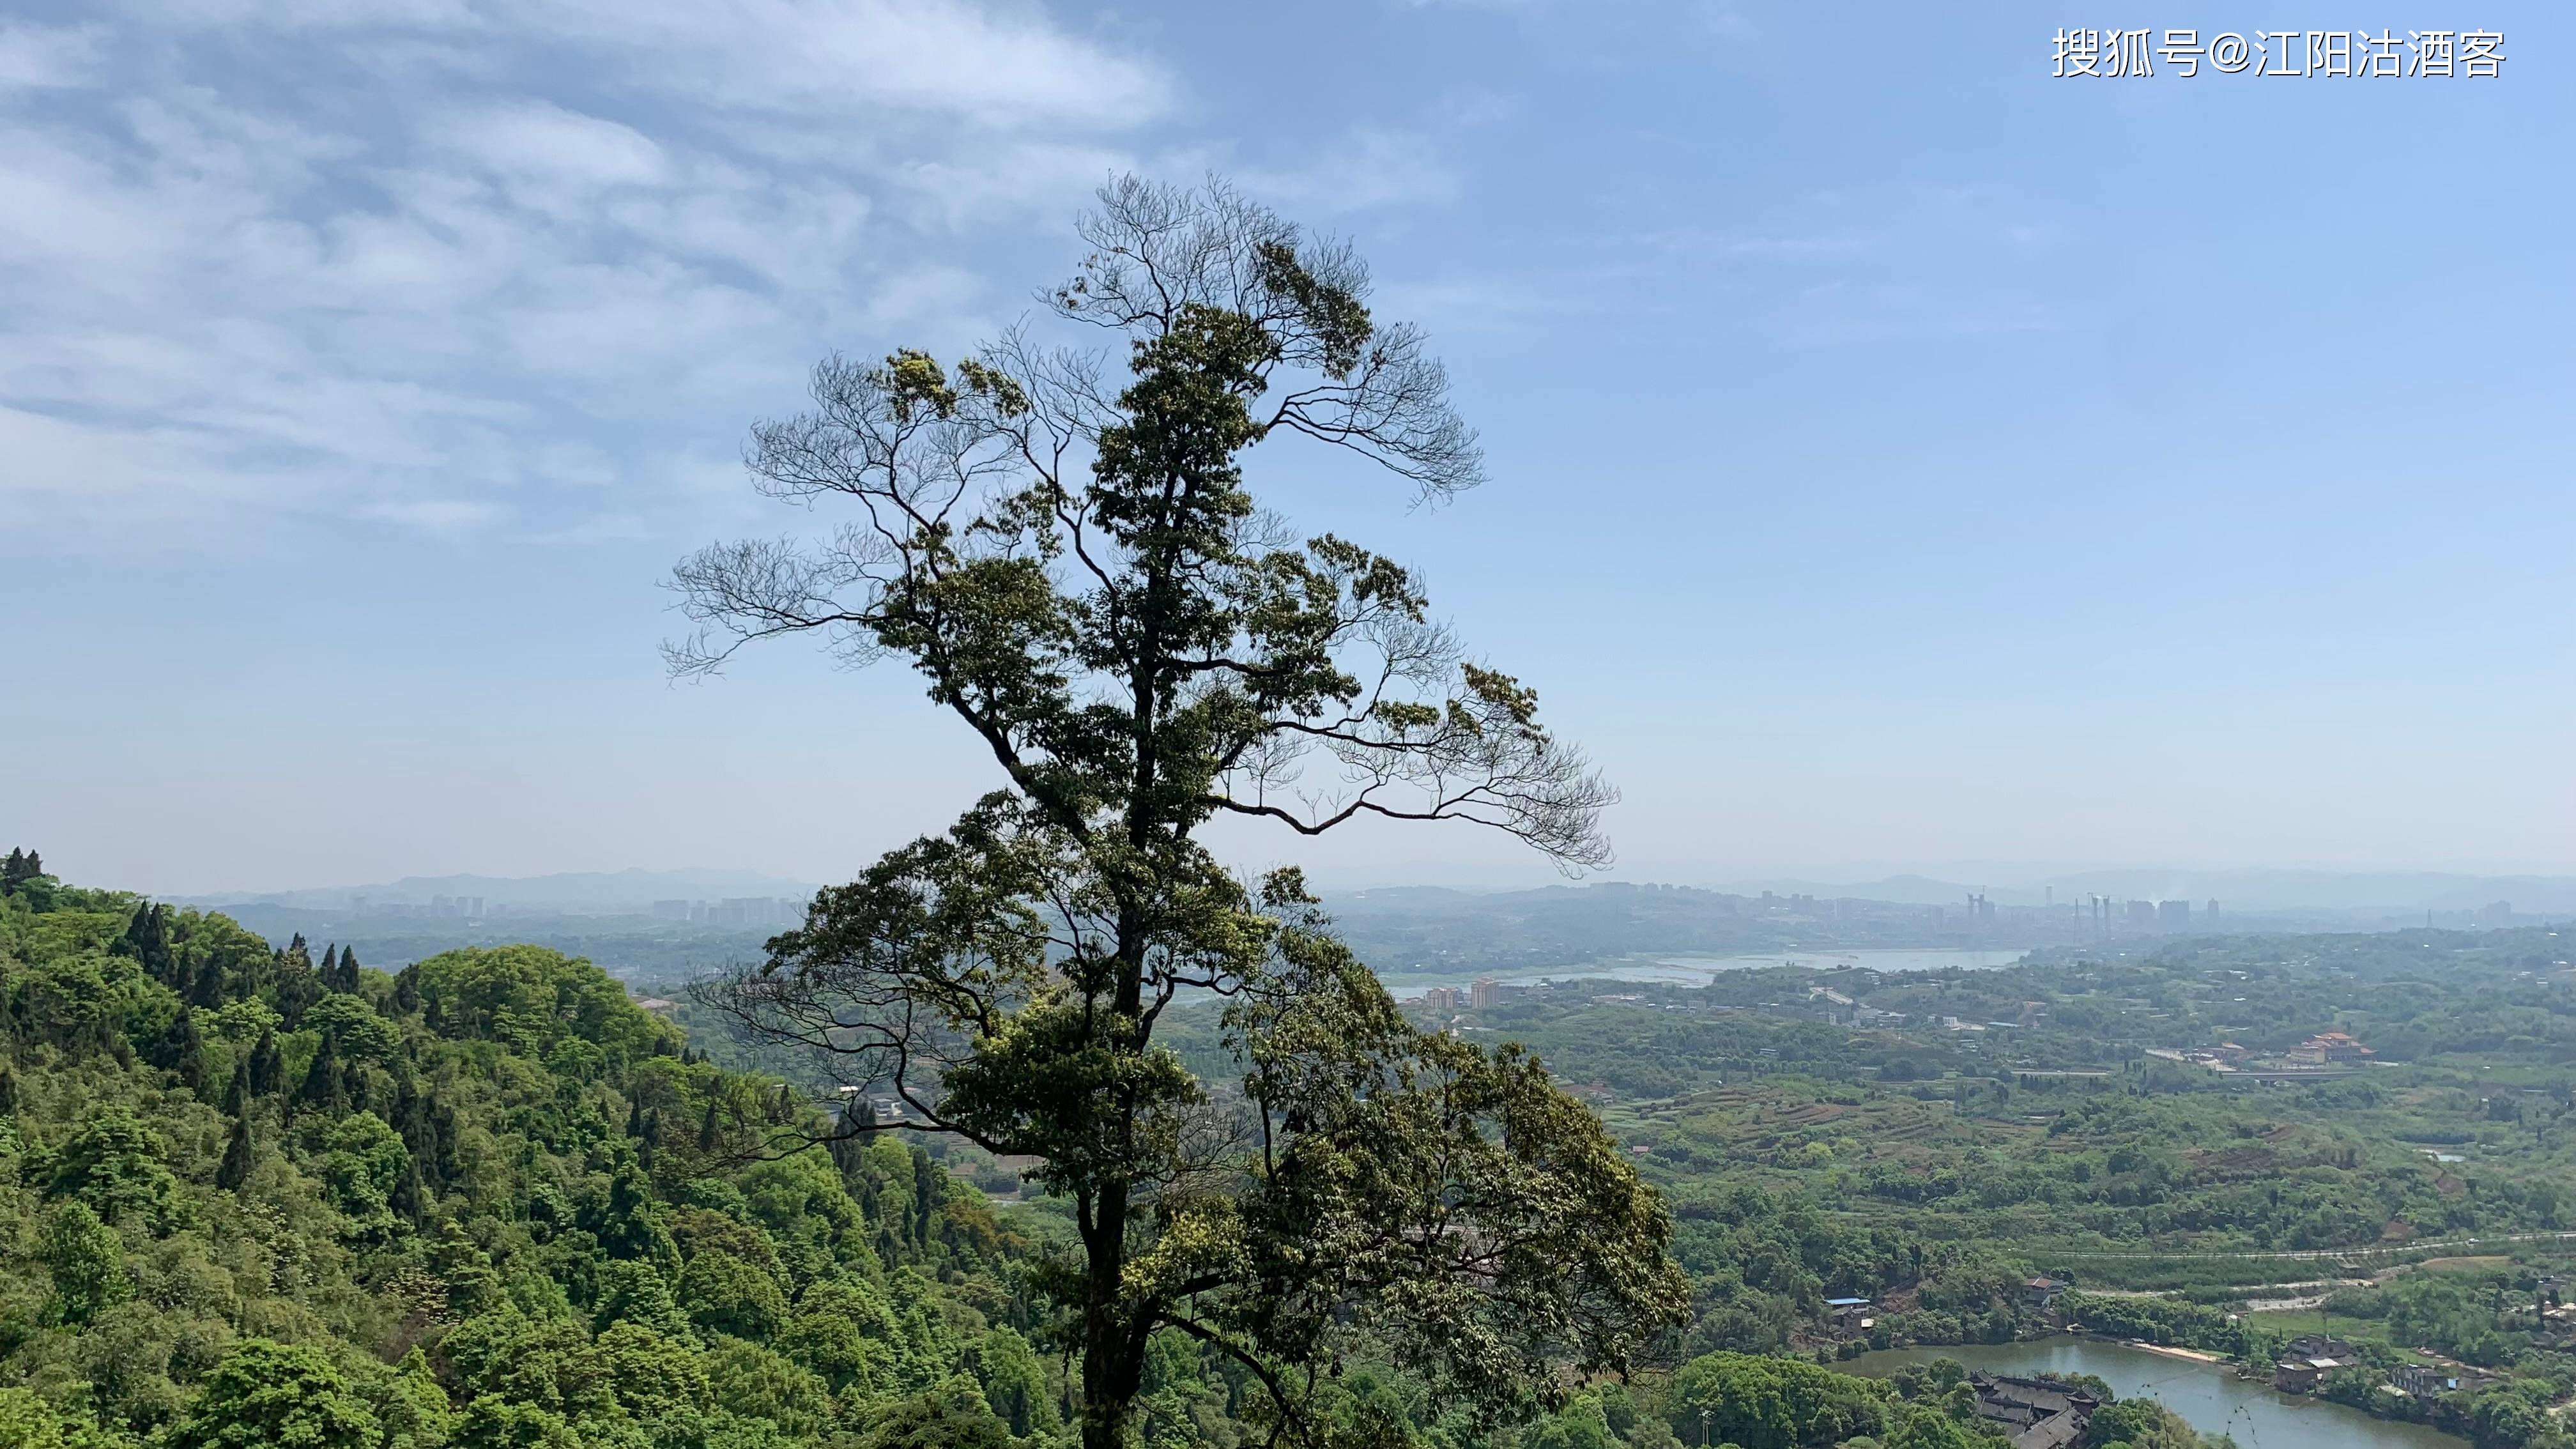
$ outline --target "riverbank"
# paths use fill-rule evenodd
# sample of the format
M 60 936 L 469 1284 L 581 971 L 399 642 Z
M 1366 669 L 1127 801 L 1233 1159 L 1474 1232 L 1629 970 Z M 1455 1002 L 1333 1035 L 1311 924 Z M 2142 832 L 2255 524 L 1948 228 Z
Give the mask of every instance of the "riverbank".
M 2160 1356 L 2188 1360 L 2214 1366 L 2232 1366 L 2233 1361 L 2225 1356 L 2209 1352 L 2174 1346 L 2153 1344 L 2140 1339 L 2112 1339 L 2088 1335 L 2076 1334 L 2068 1336 L 2101 1343 L 2114 1344 Z
M 2315 1397 L 2278 1394 L 2266 1380 L 2240 1378 L 2229 1363 L 2200 1353 L 2071 1334 L 2014 1343 L 1876 1350 L 1836 1365 L 1839 1371 L 1880 1378 L 1902 1366 L 1949 1358 L 1975 1371 L 2018 1376 L 2087 1374 L 2105 1381 L 2117 1396 L 2155 1398 L 2206 1435 L 2230 1434 L 2243 1449 L 2467 1449 L 2467 1441 L 2422 1425 L 2375 1418 L 2360 1410 Z

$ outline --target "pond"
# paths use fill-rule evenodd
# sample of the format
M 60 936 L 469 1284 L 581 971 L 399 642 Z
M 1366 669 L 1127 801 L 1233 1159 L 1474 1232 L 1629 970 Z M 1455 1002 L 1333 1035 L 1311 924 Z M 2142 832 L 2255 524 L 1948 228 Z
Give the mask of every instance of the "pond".
M 1948 1357 L 1971 1369 L 2003 1374 L 2089 1374 L 2104 1380 L 2120 1398 L 2142 1395 L 2158 1400 L 2206 1435 L 2231 1434 L 2241 1449 L 2468 1449 L 2468 1441 L 2419 1425 L 2392 1422 L 2316 1398 L 2278 1394 L 2265 1383 L 2237 1379 L 2233 1366 L 2211 1365 L 2115 1343 L 2063 1336 L 2014 1344 L 1929 1347 L 1873 1351 L 1834 1367 L 1877 1378 L 1907 1364 Z

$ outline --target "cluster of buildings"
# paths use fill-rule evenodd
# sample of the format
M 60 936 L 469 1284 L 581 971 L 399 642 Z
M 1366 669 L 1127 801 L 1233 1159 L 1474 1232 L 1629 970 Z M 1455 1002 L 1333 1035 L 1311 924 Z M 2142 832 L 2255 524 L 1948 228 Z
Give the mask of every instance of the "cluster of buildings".
M 1527 984 L 1497 981 L 1491 978 L 1478 978 L 1465 989 L 1435 986 L 1427 988 L 1416 997 L 1408 998 L 1404 1004 L 1417 1005 L 1429 1010 L 1444 1011 L 1466 1008 L 1487 1009 L 1523 999 L 1532 990 Z
M 2291 1080 L 2344 1074 L 2370 1064 L 2375 1058 L 2374 1051 L 2347 1033 L 2332 1031 L 2314 1035 L 2277 1056 L 2260 1055 L 2233 1041 L 2204 1049 L 2147 1048 L 2144 1055 L 2200 1067 L 2219 1074 L 2235 1074 L 2258 1080 Z
M 2275 1364 L 2274 1386 L 2279 1392 L 2304 1394 L 2315 1391 L 2328 1375 L 2339 1369 L 2356 1366 L 2360 1361 L 2356 1350 L 2349 1342 L 2321 1334 L 2302 1335 L 2288 1344 Z
M 1766 1015 L 1855 1027 L 1896 1027 L 1908 1021 L 1908 1014 L 1872 1007 L 1836 989 L 1821 986 L 1809 988 L 1803 1000 L 1763 1003 L 1759 1009 Z
M 2374 1055 L 2373 1050 L 2343 1032 L 2326 1032 L 2311 1037 L 2287 1054 L 2289 1060 L 2297 1063 L 2322 1066 L 2366 1064 Z
M 717 900 L 659 900 L 652 903 L 650 913 L 654 918 L 697 923 L 767 926 L 801 924 L 806 914 L 807 901 L 792 897 L 754 897 Z
M 1907 1013 L 1874 1007 L 1831 987 L 1810 987 L 1803 999 L 1762 1003 L 1758 1008 L 1764 1015 L 1857 1028 L 1897 1028 L 1915 1019 Z M 2048 1014 L 2043 1003 L 2025 1001 L 2012 1021 L 1977 1022 L 1953 1016 L 1926 1017 L 1922 1024 L 1960 1033 L 1982 1033 L 1991 1028 L 2031 1028 Z
M 2293 1339 L 2276 1362 L 2273 1383 L 2277 1391 L 2304 1395 L 2315 1391 L 2337 1370 L 2363 1366 L 2357 1350 L 2350 1342 L 2319 1333 Z M 2392 1366 L 2378 1392 L 2426 1400 L 2461 1389 L 2464 1371 L 2448 1366 L 2409 1363 Z
M 2350 1342 L 2322 1334 L 2303 1335 L 2286 1346 L 2275 1365 L 2273 1387 L 2283 1393 L 2304 1394 L 2314 1392 L 2337 1370 L 2363 1366 L 2357 1350 Z M 2393 1366 L 2377 1392 L 2429 1400 L 2462 1388 L 2461 1371 L 2445 1366 L 2409 1363 Z
M 2188 899 L 2121 900 L 2095 893 L 2086 899 L 2092 934 L 2105 940 L 2116 934 L 2180 934 L 2195 930 L 2192 904 Z M 2220 902 L 2214 898 L 2207 901 L 2198 928 L 2213 931 L 2223 929 Z
M 2046 1380 L 1973 1372 L 1969 1378 L 1976 1395 L 1976 1415 L 2005 1436 L 2014 1449 L 2067 1449 L 2082 1442 L 2093 1414 L 2101 1407 L 2101 1400 L 2065 1384 Z

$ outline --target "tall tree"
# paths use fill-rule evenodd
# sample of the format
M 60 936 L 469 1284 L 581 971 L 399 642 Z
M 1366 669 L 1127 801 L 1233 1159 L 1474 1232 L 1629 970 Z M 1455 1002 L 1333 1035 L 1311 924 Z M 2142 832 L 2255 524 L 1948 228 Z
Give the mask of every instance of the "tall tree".
M 251 1096 L 251 1071 L 248 1057 L 237 1053 L 235 1057 L 234 1068 L 228 1082 L 221 1104 L 221 1109 L 226 1115 L 238 1118 L 246 1114 Z
M 325 1034 L 320 1042 L 304 1076 L 292 1098 L 293 1106 L 321 1111 L 327 1116 L 335 1118 L 347 1112 L 348 1102 L 342 1065 L 330 1036 Z
M 249 1059 L 250 1087 L 253 1093 L 260 1096 L 274 1096 L 283 1088 L 285 1066 L 283 1053 L 273 1028 L 264 1028 L 254 1047 Z
M 156 1045 L 151 1058 L 154 1065 L 176 1073 L 187 1088 L 202 1101 L 207 1095 L 212 1085 L 192 1007 L 182 1005 Z
M 217 1188 L 228 1191 L 236 1191 L 247 1181 L 253 1162 L 253 1143 L 251 1129 L 246 1116 L 236 1116 L 215 1179 Z
M 148 903 L 138 908 L 113 950 L 117 954 L 132 958 L 156 981 L 183 991 L 185 982 L 178 977 L 178 960 L 172 949 L 170 937 L 170 912 L 166 905 Z
M 1488 1420 L 1562 1399 L 1566 1373 L 1615 1366 L 1684 1307 L 1664 1212 L 1591 1118 L 1528 1059 L 1414 1031 L 1288 871 L 1249 888 L 1199 838 L 1221 816 L 1267 821 L 1313 837 L 1360 819 L 1475 822 L 1520 838 L 1573 872 L 1609 858 L 1597 821 L 1613 792 L 1538 721 L 1533 691 L 1465 653 L 1407 568 L 1329 533 L 1298 539 L 1244 484 L 1244 455 L 1265 442 L 1302 437 L 1376 464 L 1436 503 L 1481 481 L 1482 456 L 1418 330 L 1371 316 L 1367 271 L 1348 246 L 1313 238 L 1217 182 L 1194 192 L 1122 179 L 1080 223 L 1092 254 L 1050 300 L 1057 319 L 1106 330 L 1111 353 L 1049 349 L 1021 330 L 949 369 L 912 350 L 870 366 L 832 357 L 814 370 L 812 413 L 755 427 L 746 457 L 757 488 L 782 502 L 850 510 L 828 540 L 717 544 L 680 564 L 675 584 L 698 633 L 667 650 L 678 675 L 709 675 L 751 640 L 810 633 L 847 664 L 901 658 L 998 764 L 1002 783 L 947 832 L 894 851 L 706 997 L 773 1041 L 807 1049 L 846 1085 L 892 1091 L 912 1127 L 1043 1160 L 1034 1176 L 1073 1203 L 1085 1261 L 1060 1287 L 1080 1323 L 1082 1434 L 1089 1449 L 1124 1443 L 1154 1334 L 1179 1332 L 1230 1358 L 1267 1392 L 1264 1413 L 1285 1439 L 1324 1442 L 1310 1389 L 1365 1341 Z M 1162 1012 L 1191 989 L 1222 995 L 1240 1083 L 1214 1091 L 1153 1040 Z M 874 1116 L 842 1115 L 839 1130 L 881 1130 Z

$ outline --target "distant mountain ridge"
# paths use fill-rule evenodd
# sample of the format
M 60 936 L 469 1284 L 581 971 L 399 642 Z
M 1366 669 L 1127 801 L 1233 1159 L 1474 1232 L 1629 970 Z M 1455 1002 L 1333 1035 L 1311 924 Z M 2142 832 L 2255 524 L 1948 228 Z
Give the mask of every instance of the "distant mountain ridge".
M 702 868 L 656 871 L 632 868 L 615 872 L 570 872 L 531 877 L 497 877 L 473 874 L 414 876 L 373 884 L 263 892 L 225 892 L 178 898 L 182 903 L 209 906 L 261 904 L 313 909 L 346 909 L 354 897 L 376 902 L 426 901 L 436 896 L 481 897 L 489 907 L 550 905 L 594 909 L 629 907 L 642 910 L 658 900 L 809 896 L 815 885 L 759 872 Z
M 2052 896 L 2057 903 L 2080 902 L 2091 893 L 2121 899 L 2220 901 L 2225 909 L 2244 911 L 2390 911 L 2475 909 L 2503 900 L 2522 914 L 2576 912 L 2576 876 L 2264 869 L 2213 870 L 2134 868 L 2079 872 L 2017 882 L 1961 883 L 1908 874 L 1855 883 L 1780 879 L 1734 881 L 1716 888 L 1736 894 L 1757 895 L 1762 891 L 1921 904 L 1955 904 L 1974 891 L 2000 904 L 2035 905 Z
M 2389 912 L 2474 909 L 2505 900 L 2520 914 L 2576 913 L 2576 876 L 2300 870 L 2208 870 L 2138 868 L 2088 871 L 2021 881 L 1962 882 L 1907 872 L 1859 882 L 1782 877 L 1726 880 L 1705 888 L 1739 896 L 1798 895 L 1919 905 L 1955 906 L 1973 892 L 2000 904 L 2079 903 L 2091 894 L 2130 899 L 2218 900 L 2230 911 Z M 220 892 L 178 897 L 179 903 L 203 906 L 254 904 L 345 911 L 356 897 L 374 903 L 425 902 L 436 896 L 481 897 L 488 906 L 556 906 L 583 911 L 645 910 L 656 900 L 811 896 L 815 884 L 760 872 L 703 868 L 660 870 L 631 869 L 613 872 L 569 872 L 530 877 L 500 877 L 466 873 L 405 878 L 371 884 L 264 892 Z M 1616 880 L 1526 889 L 1478 890 L 1429 885 L 1393 885 L 1325 890 L 1331 909 L 1346 916 L 1397 913 L 1439 916 L 1487 912 L 1511 897 L 1530 900 L 1628 884 Z M 1697 884 L 1688 873 L 1668 868 L 1662 878 L 1677 884 Z

